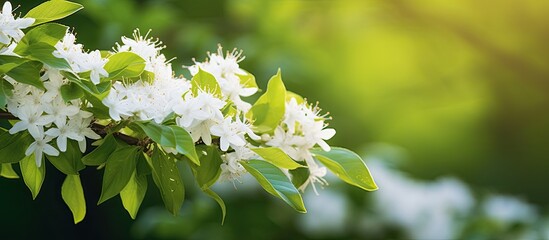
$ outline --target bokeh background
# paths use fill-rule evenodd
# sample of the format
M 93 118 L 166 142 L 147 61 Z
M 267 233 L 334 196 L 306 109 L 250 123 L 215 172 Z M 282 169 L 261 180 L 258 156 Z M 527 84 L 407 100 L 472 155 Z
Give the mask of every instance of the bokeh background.
M 368 193 L 340 183 L 335 178 L 318 196 L 306 193 L 309 215 L 300 215 L 265 193 L 250 181 L 244 179 L 234 187 L 232 183 L 216 186 L 229 207 L 224 226 L 220 224 L 221 214 L 215 202 L 192 188 L 191 180 L 187 181 L 188 196 L 179 217 L 171 217 L 163 208 L 157 189 L 150 188 L 136 221 L 132 220 L 116 198 L 97 207 L 95 203 L 100 194 L 100 172 L 90 168 L 81 173 L 89 208 L 86 219 L 78 225 L 73 224 L 70 212 L 61 199 L 60 191 L 63 175 L 50 166 L 41 193 L 34 202 L 22 181 L 0 179 L 0 234 L 10 238 L 33 237 L 113 239 L 265 239 L 464 238 L 479 239 L 508 238 L 549 239 L 547 219 L 549 166 L 549 1 L 527 0 L 518 1 L 476 0 L 418 1 L 390 0 L 139 0 L 83 0 L 84 9 L 60 22 L 73 27 L 79 41 L 88 49 L 111 49 L 122 35 L 130 36 L 135 28 L 161 40 L 167 47 L 163 53 L 172 60 L 176 73 L 188 76 L 187 71 L 180 66 L 193 64 L 192 59 L 202 60 L 221 43 L 227 51 L 233 48 L 243 49 L 246 58 L 240 66 L 256 75 L 260 87 L 265 88 L 267 80 L 280 66 L 287 88 L 319 104 L 334 118 L 329 124 L 338 131 L 329 144 L 346 147 L 362 154 L 380 185 L 379 192 Z M 25 12 L 42 1 L 12 1 L 12 5 L 21 5 L 15 12 Z M 442 235 L 441 219 L 449 219 L 447 235 Z M 486 203 L 491 196 L 508 199 L 492 205 Z M 434 231 L 433 235 L 416 233 L 417 228 Z M 411 213 L 410 209 L 424 209 L 419 213 Z M 401 209 L 391 214 L 390 209 Z

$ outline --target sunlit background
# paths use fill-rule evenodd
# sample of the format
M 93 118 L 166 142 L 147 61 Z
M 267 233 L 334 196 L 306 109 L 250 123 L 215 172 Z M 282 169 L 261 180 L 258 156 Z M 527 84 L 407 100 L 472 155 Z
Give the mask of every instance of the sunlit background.
M 130 36 L 135 27 L 166 44 L 164 53 L 172 62 L 177 74 L 189 75 L 183 65 L 193 65 L 192 57 L 201 61 L 221 43 L 226 50 L 242 49 L 246 58 L 240 66 L 255 75 L 261 88 L 265 88 L 267 80 L 280 68 L 287 88 L 316 102 L 334 118 L 329 124 L 338 131 L 329 144 L 346 147 L 362 154 L 380 188 L 377 192 L 367 192 L 342 184 L 334 177 L 318 196 L 311 192 L 304 193 L 309 212 L 305 215 L 297 213 L 281 201 L 270 196 L 246 178 L 240 183 L 219 184 L 216 188 L 226 201 L 228 212 L 225 224 L 221 227 L 221 212 L 215 202 L 195 189 L 186 171 L 187 197 L 179 217 L 172 217 L 164 208 L 156 188 L 150 188 L 136 220 L 131 220 L 117 198 L 96 207 L 100 192 L 100 172 L 90 168 L 81 173 L 88 206 L 86 219 L 78 225 L 73 225 L 71 213 L 61 200 L 60 191 L 63 175 L 50 166 L 41 193 L 34 202 L 22 181 L 0 179 L 0 235 L 9 237 L 41 238 L 146 239 L 404 239 L 549 239 L 548 191 L 549 173 L 549 1 L 527 0 L 518 1 L 476 0 L 419 1 L 319 0 L 182 0 L 78 0 L 86 8 L 60 22 L 73 27 L 79 41 L 88 49 L 111 49 L 122 35 Z M 12 1 L 13 5 L 22 5 L 15 11 L 25 13 L 42 1 Z

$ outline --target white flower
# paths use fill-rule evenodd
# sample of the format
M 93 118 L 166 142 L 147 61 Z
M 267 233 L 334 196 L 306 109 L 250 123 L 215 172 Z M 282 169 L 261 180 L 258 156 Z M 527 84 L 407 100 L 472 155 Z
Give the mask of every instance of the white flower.
M 68 105 L 61 99 L 59 94 L 50 104 L 44 104 L 44 112 L 48 114 L 47 116 L 52 116 L 50 117 L 54 119 L 53 122 L 58 126 L 60 126 L 65 125 L 67 118 L 68 117 L 76 115 L 79 111 L 81 109 L 77 106 L 73 105 Z
M 24 29 L 32 25 L 36 20 L 32 18 L 24 18 L 14 19 L 12 12 L 12 7 L 10 2 L 6 1 L 3 6 L 2 11 L 0 14 L 0 43 L 9 44 L 12 37 L 15 41 L 19 41 L 24 35 L 23 31 L 20 29 Z
M 83 60 L 82 67 L 85 71 L 90 70 L 90 77 L 91 81 L 95 84 L 99 84 L 100 82 L 100 76 L 107 77 L 108 77 L 108 73 L 104 68 L 104 66 L 108 60 L 102 58 L 99 50 L 95 50 L 85 55 L 86 56 Z
M 121 115 L 124 116 L 128 116 L 130 115 L 127 107 L 122 100 L 123 94 L 120 94 L 118 90 L 123 88 L 124 87 L 120 84 L 114 84 L 116 85 L 112 87 L 118 86 L 118 89 L 117 88 L 111 89 L 111 90 L 106 98 L 102 100 L 102 102 L 105 106 L 109 108 L 109 114 L 112 119 L 116 121 L 120 121 L 121 119 Z
M 11 135 L 24 130 L 28 130 L 31 135 L 35 138 L 39 138 L 41 136 L 41 132 L 43 132 L 43 126 L 53 122 L 54 118 L 50 115 L 42 115 L 43 109 L 36 106 L 27 105 L 25 106 L 20 106 L 17 117 L 21 120 L 14 124 L 12 128 L 8 131 Z
M 26 150 L 24 155 L 29 156 L 34 153 L 36 163 L 37 167 L 40 167 L 42 163 L 43 152 L 44 153 L 51 156 L 57 156 L 59 155 L 59 151 L 47 143 L 52 140 L 52 138 L 43 134 L 42 134 L 36 138 L 35 137 L 35 142 L 31 143 L 27 149 Z
M 48 136 L 56 138 L 57 144 L 57 146 L 61 152 L 65 152 L 67 149 L 67 138 L 72 139 L 77 141 L 81 141 L 85 138 L 79 134 L 78 131 L 78 126 L 76 121 L 73 120 L 68 123 L 69 124 L 57 125 L 57 128 L 51 128 L 49 129 L 44 133 Z
M 238 126 L 232 122 L 231 118 L 229 117 L 222 122 L 211 127 L 210 130 L 212 135 L 220 137 L 220 149 L 223 151 L 228 151 L 229 145 L 237 147 L 244 146 L 246 143 L 241 135 L 238 130 Z
M 211 145 L 212 140 L 211 136 L 210 129 L 215 123 L 215 122 L 210 120 L 206 120 L 187 129 L 191 136 L 194 142 L 197 142 L 200 138 L 207 145 Z

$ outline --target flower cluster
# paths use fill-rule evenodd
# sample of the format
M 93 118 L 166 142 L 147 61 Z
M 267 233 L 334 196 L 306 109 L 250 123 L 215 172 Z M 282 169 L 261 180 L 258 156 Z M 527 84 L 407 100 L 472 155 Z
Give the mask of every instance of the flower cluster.
M 15 44 L 11 45 L 12 39 L 16 43 L 25 35 L 21 29 L 29 28 L 27 27 L 31 26 L 36 20 L 32 18 L 21 18 L 15 19 L 12 13 L 12 6 L 10 2 L 6 1 L 3 6 L 2 10 L 0 13 L 0 44 L 5 45 L 10 45 L 7 49 L 13 48 L 17 45 Z M 2 49 L 5 51 L 6 49 Z
M 86 137 L 92 139 L 98 139 L 101 137 L 89 128 L 89 126 L 93 118 L 92 113 L 80 109 L 83 102 L 79 99 L 68 101 L 64 101 L 60 93 L 60 87 L 68 81 L 56 69 L 45 68 L 44 73 L 41 79 L 45 87 L 44 91 L 33 86 L 17 82 L 8 76 L 3 78 L 14 86 L 13 93 L 8 99 L 7 104 L 8 111 L 21 120 L 13 125 L 9 131 L 11 135 L 18 132 L 27 130 L 35 141 L 26 149 L 25 154 L 28 156 L 34 154 L 37 166 L 41 166 L 43 153 L 54 156 L 59 155 L 59 151 L 65 152 L 67 149 L 68 138 L 77 141 L 81 152 L 86 152 Z M 56 145 L 58 149 L 55 148 L 49 143 L 56 138 Z

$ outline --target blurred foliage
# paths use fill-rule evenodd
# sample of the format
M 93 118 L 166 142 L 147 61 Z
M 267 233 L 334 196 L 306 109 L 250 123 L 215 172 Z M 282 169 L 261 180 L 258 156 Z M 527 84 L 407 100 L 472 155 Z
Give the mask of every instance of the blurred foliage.
M 178 57 L 172 62 L 178 74 L 188 74 L 180 65 L 192 65 L 192 57 L 201 60 L 220 43 L 229 51 L 234 47 L 241 48 L 247 57 L 241 67 L 255 74 L 261 88 L 265 88 L 267 79 L 280 67 L 288 89 L 310 97 L 309 102 L 318 101 L 333 117 L 331 124 L 338 132 L 330 144 L 357 149 L 370 142 L 385 142 L 403 147 L 410 159 L 404 168 L 421 178 L 432 179 L 443 174 L 454 174 L 474 185 L 520 195 L 546 208 L 548 196 L 544 185 L 549 179 L 548 141 L 549 137 L 549 31 L 547 27 L 549 2 L 533 0 L 519 1 L 428 0 L 419 2 L 399 0 L 374 1 L 352 0 L 329 1 L 251 0 L 138 0 L 81 0 L 86 9 L 62 21 L 74 27 L 79 41 L 89 48 L 110 49 L 121 35 L 129 36 L 136 27 L 162 40 L 167 47 L 165 54 L 169 57 Z M 247 195 L 227 202 L 228 216 L 223 227 L 219 226 L 215 212 L 195 213 L 184 212 L 179 224 L 173 218 L 173 228 L 160 227 L 158 237 L 181 238 L 222 231 L 224 239 L 243 238 L 279 238 L 300 236 L 292 219 L 297 215 L 281 205 L 266 205 L 267 200 L 261 195 Z M 84 222 L 72 228 L 71 219 L 53 220 L 60 217 L 50 215 L 64 210 L 58 196 L 62 177 L 46 182 L 42 193 L 33 203 L 24 187 L 7 180 L 0 181 L 3 197 L 1 203 L 15 206 L 7 213 L 21 219 L 4 226 L 16 230 L 19 224 L 39 226 L 42 231 L 54 232 L 59 228 L 90 232 L 97 236 L 114 233 L 111 237 L 127 238 L 131 222 L 117 202 L 112 200 L 101 206 L 89 206 L 89 214 Z M 22 5 L 15 12 L 25 12 L 41 1 L 12 1 L 14 5 Z M 351 201 L 362 201 L 364 193 L 347 187 Z M 183 204 L 202 204 L 198 194 Z M 161 203 L 159 196 L 156 202 L 145 202 L 142 208 Z M 191 228 L 199 218 L 204 228 Z M 343 238 L 356 237 L 350 229 Z M 149 216 L 143 210 L 137 220 Z M 33 236 L 34 232 L 22 232 L 23 236 Z M 86 177 L 93 178 L 95 173 L 91 170 Z M 87 198 L 96 200 L 97 196 L 89 194 Z M 94 182 L 83 179 L 84 185 Z

